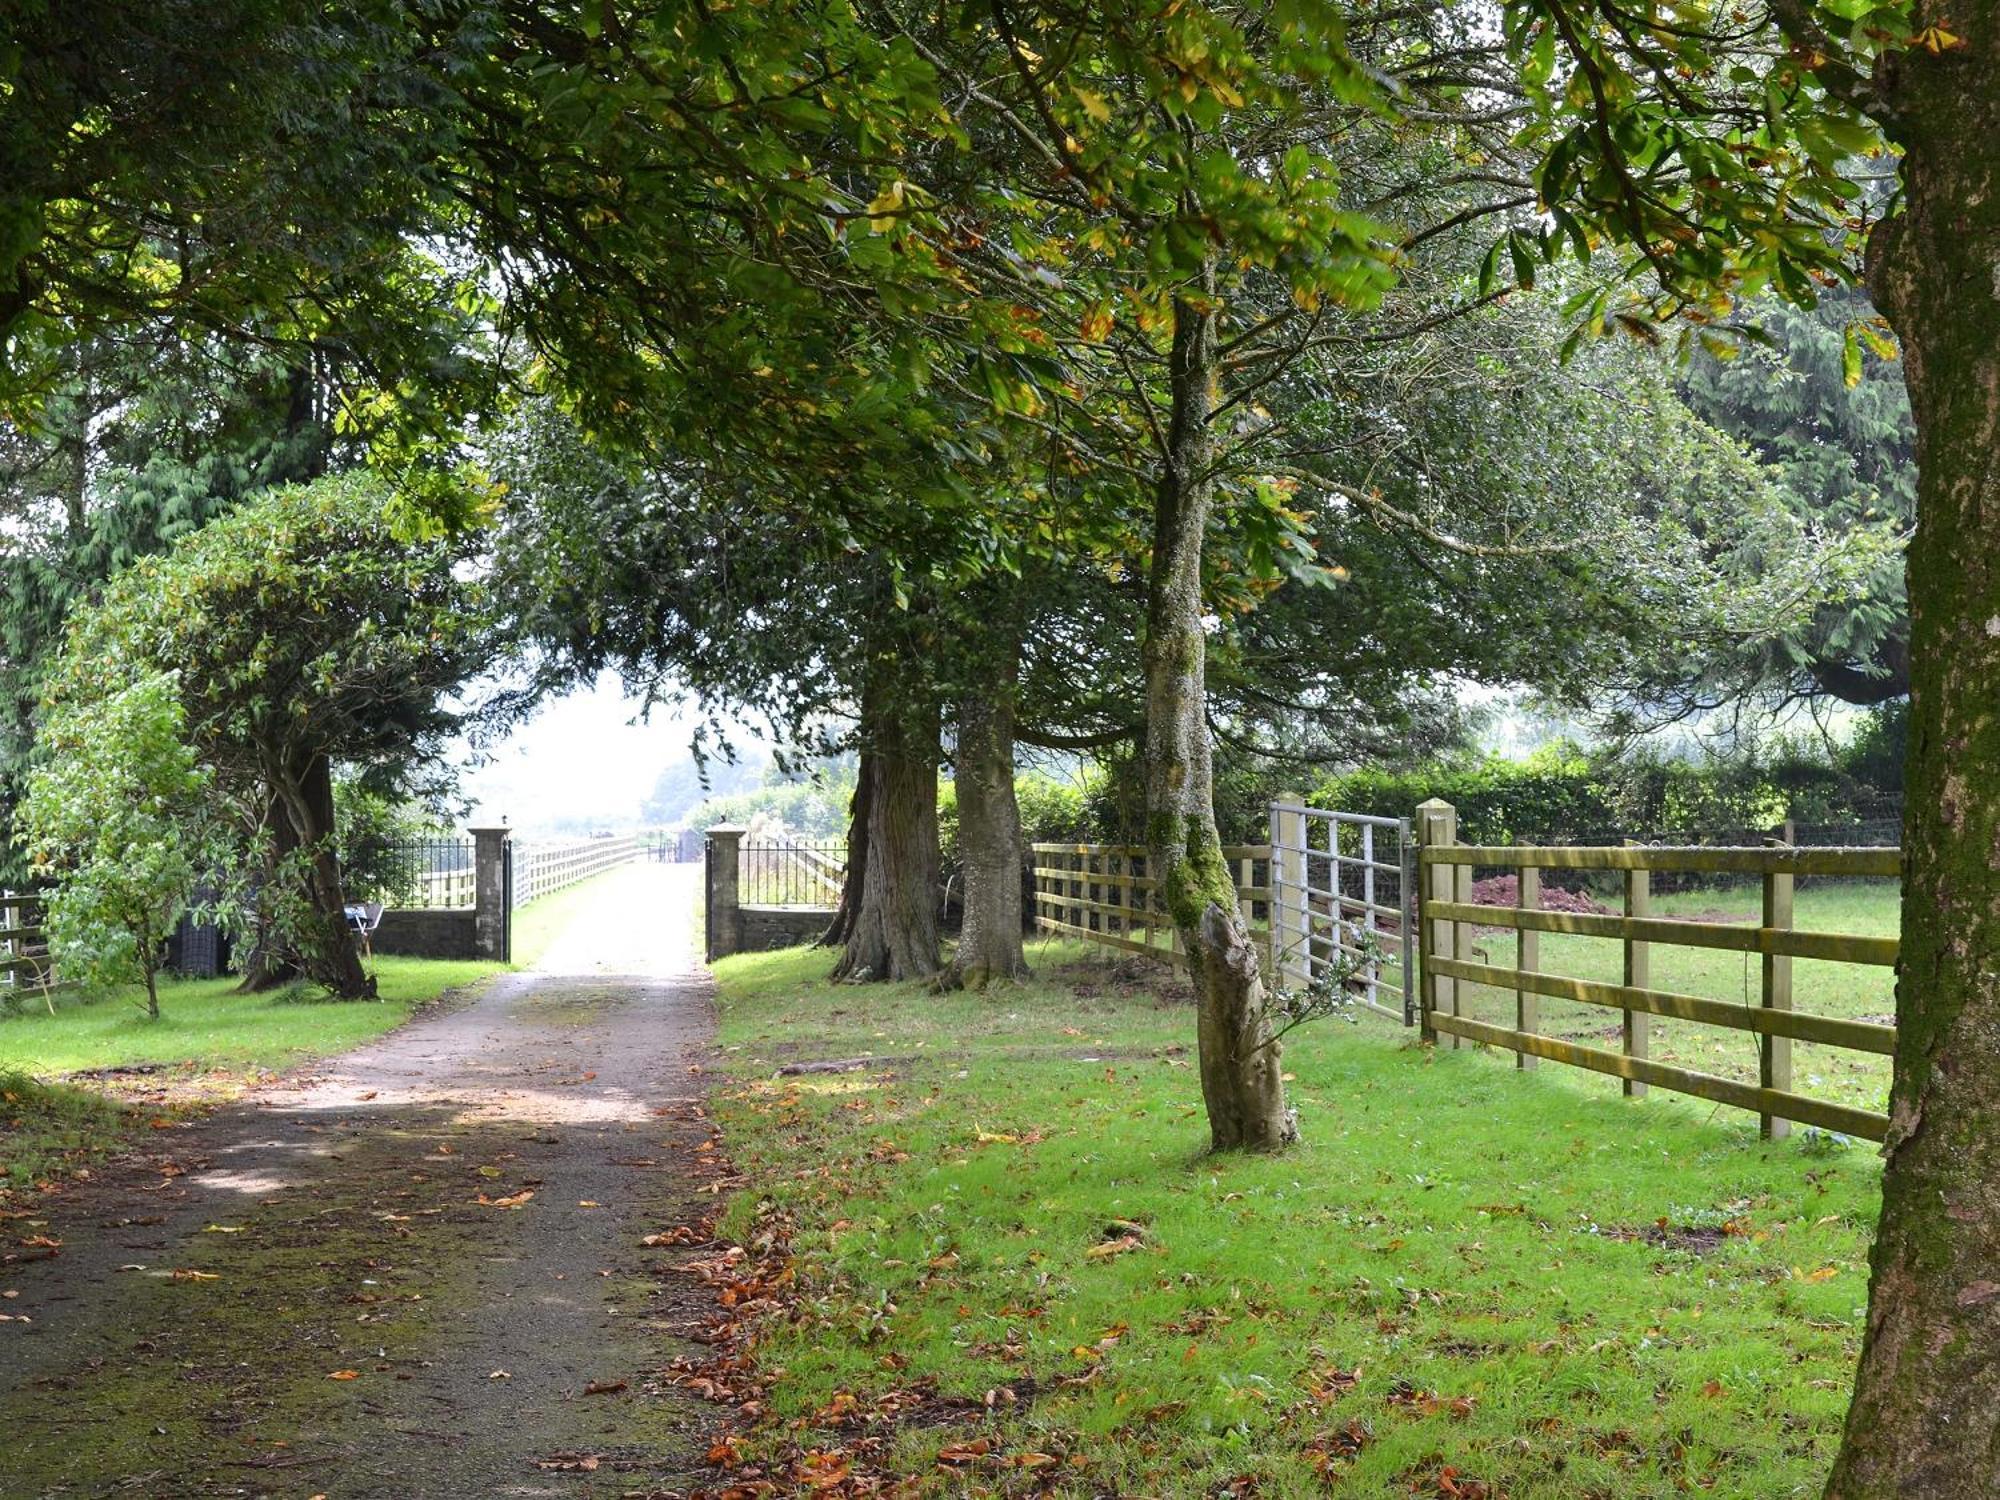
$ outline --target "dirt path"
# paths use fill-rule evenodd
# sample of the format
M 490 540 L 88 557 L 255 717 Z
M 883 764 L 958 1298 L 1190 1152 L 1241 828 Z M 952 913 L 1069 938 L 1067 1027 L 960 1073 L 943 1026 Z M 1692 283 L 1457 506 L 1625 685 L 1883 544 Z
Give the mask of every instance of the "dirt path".
M 685 1251 L 641 1248 L 643 1236 L 703 1220 L 714 1206 L 697 1067 L 713 1027 L 708 988 L 690 950 L 694 868 L 635 864 L 623 870 L 534 972 L 501 976 L 473 1004 L 425 1019 L 187 1127 L 162 1130 L 150 1149 L 50 1203 L 44 1224 L 0 1224 L 0 1251 L 32 1257 L 37 1236 L 62 1242 L 51 1258 L 0 1265 L 1 1310 L 33 1320 L 0 1325 L 0 1497 L 372 1497 L 643 1496 L 683 1490 L 700 1460 L 701 1411 L 657 1376 L 713 1302 L 695 1281 L 671 1269 Z

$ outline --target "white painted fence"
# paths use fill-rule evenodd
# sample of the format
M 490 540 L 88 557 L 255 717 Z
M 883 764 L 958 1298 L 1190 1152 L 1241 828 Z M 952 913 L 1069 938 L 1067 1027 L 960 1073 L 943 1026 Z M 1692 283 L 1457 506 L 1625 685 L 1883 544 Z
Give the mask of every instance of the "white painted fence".
M 582 839 L 551 843 L 528 843 L 516 841 L 511 845 L 512 874 L 511 904 L 517 908 L 553 892 L 575 885 L 617 866 L 644 857 L 645 845 L 636 837 Z

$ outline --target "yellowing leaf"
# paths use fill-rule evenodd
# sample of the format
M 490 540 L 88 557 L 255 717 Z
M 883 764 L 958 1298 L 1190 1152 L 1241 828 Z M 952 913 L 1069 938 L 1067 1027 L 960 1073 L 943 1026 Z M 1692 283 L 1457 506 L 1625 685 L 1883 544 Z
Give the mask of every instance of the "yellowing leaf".
M 1111 109 L 1102 94 L 1073 85 L 1072 92 L 1083 107 L 1087 116 L 1095 123 L 1106 124 L 1111 121 Z

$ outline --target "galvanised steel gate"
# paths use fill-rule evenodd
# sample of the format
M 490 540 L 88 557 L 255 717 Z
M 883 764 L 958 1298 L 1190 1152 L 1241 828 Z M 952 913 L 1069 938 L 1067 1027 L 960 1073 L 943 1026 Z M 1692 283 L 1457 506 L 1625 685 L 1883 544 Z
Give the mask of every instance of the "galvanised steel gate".
M 1271 806 L 1271 950 L 1278 983 L 1298 990 L 1338 977 L 1354 1005 L 1411 1026 L 1416 1022 L 1414 939 L 1417 884 L 1410 820 L 1320 809 L 1280 799 Z

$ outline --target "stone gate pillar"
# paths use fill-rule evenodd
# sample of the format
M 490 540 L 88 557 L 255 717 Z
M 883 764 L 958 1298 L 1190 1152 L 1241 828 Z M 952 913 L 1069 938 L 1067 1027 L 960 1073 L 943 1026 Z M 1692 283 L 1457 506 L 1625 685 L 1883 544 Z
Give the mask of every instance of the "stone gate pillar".
M 478 958 L 498 962 L 511 961 L 510 893 L 507 880 L 508 850 L 511 830 L 505 827 L 473 829 L 475 869 L 475 953 Z
M 741 949 L 741 928 L 739 866 L 740 845 L 747 829 L 740 825 L 723 824 L 707 829 L 705 863 L 705 957 L 710 960 L 734 954 Z

